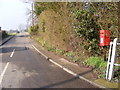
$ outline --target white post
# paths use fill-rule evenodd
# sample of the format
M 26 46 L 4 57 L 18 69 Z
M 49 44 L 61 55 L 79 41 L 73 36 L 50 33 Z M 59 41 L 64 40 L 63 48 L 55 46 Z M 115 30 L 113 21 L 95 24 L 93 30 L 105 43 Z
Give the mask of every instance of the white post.
M 114 72 L 114 65 L 116 58 L 116 52 L 117 40 L 119 39 L 115 38 L 113 42 L 113 46 L 111 59 L 110 67 L 108 75 L 108 77 L 109 75 L 108 80 L 111 80 L 113 78 Z
M 113 42 L 110 42 L 110 46 L 108 59 L 107 66 L 106 75 L 106 79 L 108 79 L 109 75 L 108 77 L 109 73 L 110 65 L 111 61 L 112 51 L 113 46 Z

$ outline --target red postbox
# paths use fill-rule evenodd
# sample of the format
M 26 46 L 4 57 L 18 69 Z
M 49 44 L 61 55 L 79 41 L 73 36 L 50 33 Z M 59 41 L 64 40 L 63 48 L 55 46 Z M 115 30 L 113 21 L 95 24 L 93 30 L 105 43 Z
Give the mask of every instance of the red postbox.
M 100 46 L 106 46 L 110 45 L 110 31 L 108 30 L 100 30 Z

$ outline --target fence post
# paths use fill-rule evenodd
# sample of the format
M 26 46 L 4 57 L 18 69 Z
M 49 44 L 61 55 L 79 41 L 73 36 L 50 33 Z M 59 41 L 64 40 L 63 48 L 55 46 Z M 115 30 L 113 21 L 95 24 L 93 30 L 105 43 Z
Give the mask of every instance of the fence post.
M 106 75 L 106 79 L 108 79 L 109 75 L 109 71 L 111 62 L 111 58 L 113 45 L 113 42 L 110 42 L 110 46 L 108 59 L 107 66 Z
M 110 63 L 110 67 L 108 75 L 108 77 L 109 75 L 108 80 L 111 80 L 113 78 L 114 72 L 114 64 L 116 60 L 116 52 L 117 40 L 119 39 L 115 38 L 113 42 L 113 46 L 112 50 Z

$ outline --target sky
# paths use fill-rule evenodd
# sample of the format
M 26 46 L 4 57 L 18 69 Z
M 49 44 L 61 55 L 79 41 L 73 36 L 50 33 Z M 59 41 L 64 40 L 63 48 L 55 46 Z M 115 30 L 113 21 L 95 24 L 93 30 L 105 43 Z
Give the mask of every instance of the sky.
M 22 1 L 18 0 L 0 0 L 0 27 L 2 27 L 2 30 L 12 30 L 10 29 L 15 30 L 20 28 L 20 26 L 26 26 L 28 18 L 27 11 L 30 5 L 29 3 L 23 3 Z

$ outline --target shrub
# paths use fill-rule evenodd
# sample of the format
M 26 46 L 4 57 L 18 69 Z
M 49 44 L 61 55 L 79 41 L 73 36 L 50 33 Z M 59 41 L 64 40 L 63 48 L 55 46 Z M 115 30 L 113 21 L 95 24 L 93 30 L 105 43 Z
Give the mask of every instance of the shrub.
M 38 25 L 33 26 L 32 28 L 32 26 L 28 29 L 30 30 L 28 30 L 31 35 L 37 35 L 38 31 L 38 27 L 39 29 Z
M 0 31 L 0 39 L 3 39 L 7 37 L 8 35 L 6 31 Z
M 73 11 L 73 17 L 75 18 L 75 22 L 73 28 L 75 33 L 81 37 L 85 38 L 87 40 L 85 40 L 88 44 L 83 43 L 84 48 L 90 52 L 92 53 L 96 53 L 99 51 L 97 51 L 99 47 L 98 48 L 99 35 L 98 37 L 100 28 L 99 26 L 92 16 L 92 15 L 94 12 L 89 11 L 82 9 L 76 9 L 74 10 Z

